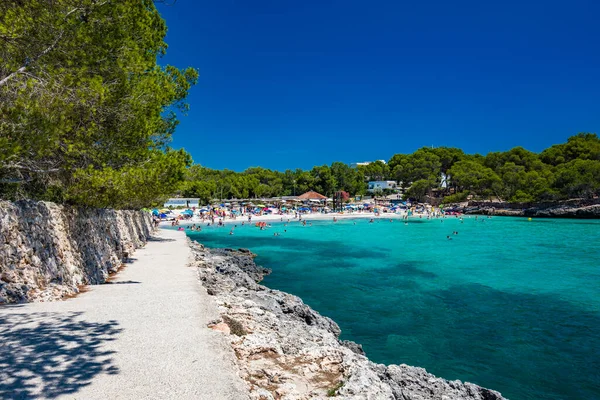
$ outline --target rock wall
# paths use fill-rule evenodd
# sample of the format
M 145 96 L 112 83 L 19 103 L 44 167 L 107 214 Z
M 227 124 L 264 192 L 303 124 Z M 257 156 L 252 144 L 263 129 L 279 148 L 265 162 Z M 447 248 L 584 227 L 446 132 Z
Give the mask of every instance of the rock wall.
M 258 400 L 292 399 L 297 400 L 334 398 L 351 400 L 387 399 L 394 400 L 503 400 L 500 393 L 473 384 L 447 380 L 433 376 L 421 368 L 404 365 L 385 365 L 373 363 L 365 356 L 361 346 L 353 342 L 339 340 L 340 329 L 334 321 L 317 313 L 295 296 L 257 284 L 268 271 L 256 265 L 249 253 L 230 249 L 210 250 L 197 243 L 192 243 L 194 265 L 198 268 L 199 276 L 208 293 L 213 296 L 219 308 L 221 319 L 212 322 L 209 327 L 222 332 L 228 337 L 237 357 L 241 375 L 247 382 L 251 399 Z
M 100 209 L 84 209 L 58 205 L 46 202 L 28 201 L 10 202 L 0 201 L 0 304 L 33 301 L 47 301 L 78 293 L 80 286 L 87 284 L 97 284 L 105 282 L 110 273 L 115 272 L 123 265 L 123 261 L 138 248 L 144 245 L 152 230 L 152 222 L 149 214 L 139 211 Z

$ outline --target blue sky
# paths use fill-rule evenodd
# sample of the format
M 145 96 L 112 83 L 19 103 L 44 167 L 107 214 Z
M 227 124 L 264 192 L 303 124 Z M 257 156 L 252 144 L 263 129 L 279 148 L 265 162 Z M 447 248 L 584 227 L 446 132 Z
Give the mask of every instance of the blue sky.
M 441 1 L 227 0 L 210 1 L 178 0 L 173 6 L 157 5 L 167 22 L 169 50 L 161 62 L 181 67 L 197 67 L 201 77 L 188 98 L 191 108 L 178 127 L 172 146 L 190 151 L 195 162 L 211 168 L 241 170 L 254 165 L 280 170 L 326 164 L 390 158 L 394 153 L 409 153 L 423 146 L 454 146 L 471 153 L 507 150 L 518 145 L 537 152 L 582 131 L 599 132 L 600 120 L 600 1 Z

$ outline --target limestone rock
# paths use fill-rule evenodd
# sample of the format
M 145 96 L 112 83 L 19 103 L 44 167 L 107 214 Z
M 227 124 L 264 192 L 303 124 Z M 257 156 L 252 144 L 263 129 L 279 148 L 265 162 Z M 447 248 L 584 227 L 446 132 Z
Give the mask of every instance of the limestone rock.
M 78 208 L 58 205 L 48 202 L 26 201 L 10 202 L 0 201 L 0 303 L 14 303 L 32 301 L 50 301 L 79 292 L 79 287 L 86 284 L 97 284 L 105 282 L 111 272 L 115 271 L 122 265 L 124 254 L 132 254 L 136 248 L 142 247 L 153 230 L 149 214 L 138 211 Z
M 340 399 L 371 399 L 500 400 L 504 398 L 498 393 L 473 384 L 447 380 L 433 376 L 421 368 L 399 365 L 387 366 L 373 363 L 365 357 L 361 346 L 353 342 L 339 340 L 340 329 L 334 321 L 321 315 L 302 302 L 301 298 L 279 291 L 270 289 L 258 284 L 267 271 L 255 265 L 252 254 L 229 249 L 209 250 L 196 243 L 191 243 L 194 255 L 192 264 L 198 268 L 199 277 L 217 304 L 223 320 L 231 329 L 231 321 L 235 321 L 240 334 L 232 334 L 228 337 L 237 357 L 241 376 L 247 381 L 251 399 L 325 399 L 332 395 Z

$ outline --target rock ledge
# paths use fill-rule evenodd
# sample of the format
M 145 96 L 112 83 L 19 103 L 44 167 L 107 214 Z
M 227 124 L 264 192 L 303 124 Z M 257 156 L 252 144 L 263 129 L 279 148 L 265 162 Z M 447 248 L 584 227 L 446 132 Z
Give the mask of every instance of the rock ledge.
M 251 253 L 229 249 L 210 250 L 192 241 L 193 265 L 198 268 L 199 277 L 208 293 L 214 296 L 222 318 L 213 322 L 208 326 L 227 335 L 237 357 L 241 375 L 248 384 L 251 398 L 256 400 L 293 399 L 323 399 L 333 397 L 341 399 L 448 400 L 503 400 L 500 393 L 473 384 L 446 380 L 427 373 L 425 369 L 406 365 L 385 365 L 373 363 L 366 358 L 361 346 L 353 342 L 339 340 L 340 329 L 334 321 L 321 315 L 303 303 L 301 298 L 257 284 L 270 271 L 255 264 Z

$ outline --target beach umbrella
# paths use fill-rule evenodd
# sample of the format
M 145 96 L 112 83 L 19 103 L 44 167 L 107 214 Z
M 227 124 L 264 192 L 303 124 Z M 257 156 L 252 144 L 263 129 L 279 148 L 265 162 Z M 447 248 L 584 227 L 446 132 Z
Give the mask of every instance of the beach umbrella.
M 153 215 L 159 215 L 159 211 L 156 209 L 155 208 L 152 212 Z
M 257 204 L 256 207 L 262 208 L 267 207 L 263 204 Z

